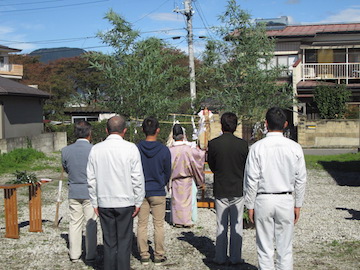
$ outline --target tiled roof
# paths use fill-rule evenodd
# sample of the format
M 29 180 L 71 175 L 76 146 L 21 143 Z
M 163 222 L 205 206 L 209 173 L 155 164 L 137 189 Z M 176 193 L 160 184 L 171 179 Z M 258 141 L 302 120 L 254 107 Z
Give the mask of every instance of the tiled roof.
M 270 30 L 266 33 L 270 36 L 276 37 L 299 36 L 314 36 L 318 34 L 331 33 L 341 33 L 360 32 L 360 23 L 352 23 L 348 24 L 335 24 L 313 25 L 301 25 L 287 26 L 280 30 Z
M 44 98 L 48 98 L 51 96 L 48 93 L 38 89 L 21 84 L 10 79 L 5 78 L 0 76 L 0 96 L 8 95 L 13 96 L 13 95 L 22 96 L 35 96 Z

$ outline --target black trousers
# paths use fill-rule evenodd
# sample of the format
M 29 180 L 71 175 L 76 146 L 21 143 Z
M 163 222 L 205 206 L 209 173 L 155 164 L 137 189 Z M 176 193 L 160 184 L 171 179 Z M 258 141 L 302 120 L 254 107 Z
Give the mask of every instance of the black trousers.
M 103 233 L 104 251 L 104 270 L 130 270 L 130 257 L 132 248 L 133 228 L 133 220 L 132 215 L 136 207 L 132 206 L 131 207 L 117 208 L 99 208 L 99 213 L 101 225 Z

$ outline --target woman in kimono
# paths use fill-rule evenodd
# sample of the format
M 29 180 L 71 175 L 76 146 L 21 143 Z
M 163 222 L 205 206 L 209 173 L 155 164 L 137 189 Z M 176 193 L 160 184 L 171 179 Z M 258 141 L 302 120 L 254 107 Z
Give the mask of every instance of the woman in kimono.
M 205 156 L 205 152 L 196 147 L 192 147 L 186 140 L 183 128 L 178 124 L 173 125 L 173 135 L 174 141 L 170 149 L 172 164 L 172 172 L 170 184 L 171 184 L 171 216 L 173 225 L 177 227 L 192 227 L 196 221 L 197 215 L 197 202 L 196 198 L 197 190 L 197 186 L 203 188 L 204 188 L 205 179 L 203 171 Z

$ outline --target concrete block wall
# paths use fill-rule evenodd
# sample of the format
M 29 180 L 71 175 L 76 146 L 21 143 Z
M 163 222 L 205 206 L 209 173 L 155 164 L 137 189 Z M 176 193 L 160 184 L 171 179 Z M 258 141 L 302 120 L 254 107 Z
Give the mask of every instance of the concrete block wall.
M 24 148 L 31 147 L 39 151 L 46 153 L 55 152 L 60 150 L 67 145 L 67 139 L 66 132 L 57 132 L 53 133 L 43 133 L 43 134 L 26 137 L 21 137 L 5 139 L 0 139 L 0 149 L 1 153 L 6 153 L 18 148 Z
M 325 147 L 336 148 L 334 147 L 343 148 L 355 148 L 359 147 L 360 142 L 359 129 L 359 120 L 323 120 L 309 121 L 303 118 L 301 118 L 299 122 L 298 129 L 298 143 L 304 147 L 327 148 Z

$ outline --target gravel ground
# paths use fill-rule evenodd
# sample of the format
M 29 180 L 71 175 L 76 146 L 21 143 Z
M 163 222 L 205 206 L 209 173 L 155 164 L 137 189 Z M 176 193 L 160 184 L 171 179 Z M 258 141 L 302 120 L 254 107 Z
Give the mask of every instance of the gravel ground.
M 359 244 L 357 244 L 358 249 L 350 259 L 332 255 L 332 248 L 341 243 L 360 241 L 360 204 L 359 200 L 360 188 L 360 178 L 358 174 L 352 174 L 332 175 L 325 171 L 309 170 L 308 175 L 308 182 L 305 203 L 302 209 L 300 220 L 295 228 L 294 251 L 294 269 L 342 269 L 360 269 L 360 257 Z M 4 201 L 0 200 L 0 269 L 103 269 L 102 255 L 103 249 L 100 224 L 98 238 L 98 250 L 100 255 L 95 265 L 87 265 L 82 261 L 74 264 L 69 261 L 67 252 L 68 224 L 67 199 L 63 200 L 60 209 L 60 224 L 58 228 L 53 227 L 57 194 L 57 180 L 42 186 L 42 201 L 43 233 L 30 233 L 28 224 L 27 189 L 23 188 L 18 191 L 18 212 L 20 228 L 20 239 L 5 239 Z M 141 266 L 134 240 L 133 253 L 131 264 L 133 269 L 252 269 L 257 269 L 257 259 L 255 241 L 255 229 L 244 229 L 243 256 L 246 264 L 236 267 L 224 266 L 218 267 L 210 262 L 214 256 L 215 224 L 216 219 L 214 210 L 201 208 L 197 225 L 190 229 L 175 228 L 166 221 L 166 248 L 168 260 L 163 266 L 155 266 L 151 264 L 147 266 Z M 60 174 L 52 171 L 35 172 L 39 176 L 58 179 Z M 339 186 L 335 180 L 339 177 L 348 179 L 347 185 Z M 207 182 L 208 188 L 207 192 L 210 197 L 212 177 L 208 175 Z M 0 183 L 5 183 L 10 176 L 3 176 Z M 68 191 L 65 186 L 62 194 L 65 199 Z M 150 233 L 150 242 L 152 242 L 152 229 L 149 223 Z M 136 227 L 137 218 L 135 219 L 134 232 Z M 169 216 L 167 211 L 167 221 Z

